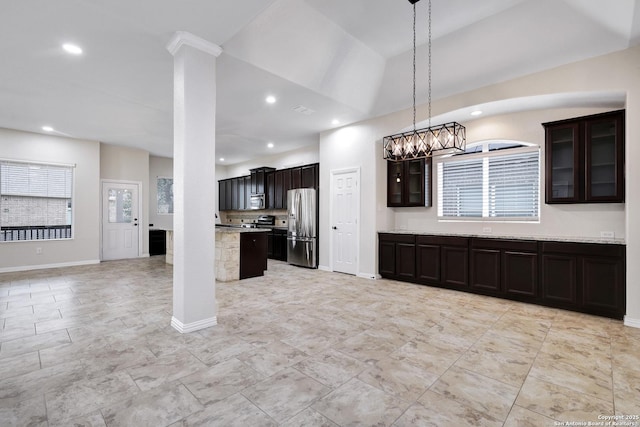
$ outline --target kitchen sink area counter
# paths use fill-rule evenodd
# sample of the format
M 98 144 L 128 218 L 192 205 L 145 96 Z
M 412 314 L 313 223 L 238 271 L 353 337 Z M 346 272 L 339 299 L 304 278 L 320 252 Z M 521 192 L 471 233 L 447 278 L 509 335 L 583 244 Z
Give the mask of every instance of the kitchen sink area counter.
M 623 239 L 607 238 L 575 238 L 507 236 L 401 231 L 378 232 L 379 274 L 385 278 L 458 290 L 620 319 L 624 318 L 626 303 L 626 246 Z
M 549 241 L 569 242 L 580 243 L 613 244 L 624 245 L 626 244 L 625 238 L 607 237 L 569 236 L 514 235 L 493 233 L 456 233 L 450 232 L 422 231 L 403 229 L 395 229 L 391 230 L 384 230 L 378 231 L 378 234 L 400 234 L 415 235 L 438 236 L 449 236 L 475 238 L 497 239 L 520 240 Z

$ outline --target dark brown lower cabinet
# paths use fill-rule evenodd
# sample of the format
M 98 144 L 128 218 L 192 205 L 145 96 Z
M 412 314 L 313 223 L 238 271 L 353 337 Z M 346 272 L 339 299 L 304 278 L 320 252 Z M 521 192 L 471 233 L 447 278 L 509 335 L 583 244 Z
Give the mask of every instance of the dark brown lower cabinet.
M 444 287 L 455 289 L 468 289 L 468 281 L 469 271 L 468 265 L 469 243 L 469 239 L 464 237 L 441 237 L 441 282 Z
M 287 242 L 286 238 L 287 234 L 287 230 L 272 229 L 267 236 L 268 241 L 267 258 L 274 259 L 283 261 L 287 261 Z
M 623 318 L 626 306 L 626 294 L 625 261 L 626 249 L 624 245 L 559 242 L 543 242 L 541 251 L 542 267 L 542 274 L 541 281 L 545 299 L 557 307 L 586 312 L 598 315 L 616 318 Z
M 576 282 L 577 278 L 577 256 L 550 254 L 542 254 L 542 286 L 543 298 L 548 301 L 570 306 L 577 304 L 576 292 L 577 286 Z
M 149 230 L 149 252 L 150 256 L 158 255 L 162 255 L 166 254 L 166 230 Z
M 500 250 L 492 249 L 472 248 L 470 253 L 471 263 L 471 282 L 470 286 L 472 289 L 493 291 L 497 292 L 501 292 L 501 272 L 500 274 L 501 257 Z
M 415 256 L 416 252 L 415 236 L 408 234 L 379 234 L 379 251 L 380 265 L 379 267 L 380 273 L 383 277 L 407 281 L 414 281 L 416 274 L 415 270 L 416 266 L 416 260 Z
M 441 269 L 440 245 L 437 240 L 438 239 L 428 236 L 416 236 L 416 278 L 420 283 L 433 284 L 439 284 L 441 281 L 440 267 Z
M 415 243 L 410 243 L 398 242 L 396 245 L 396 274 L 399 278 L 409 280 L 415 279 L 415 267 L 416 263 L 415 258 Z
M 582 286 L 582 304 L 590 309 L 604 313 L 610 313 L 615 316 L 624 316 L 625 312 L 618 309 L 625 305 L 625 297 L 626 291 L 624 287 L 625 280 L 624 276 L 625 272 L 624 263 L 618 258 L 591 257 L 587 256 L 582 258 L 581 262 Z M 606 286 L 611 283 L 614 286 Z
M 624 245 L 500 239 L 450 236 L 418 235 L 379 233 L 379 271 L 382 277 L 472 292 L 621 319 L 625 313 L 625 263 L 626 249 Z
M 502 253 L 502 268 L 503 290 L 511 297 L 515 299 L 530 301 L 537 297 L 539 263 L 537 249 L 530 252 L 521 250 L 504 250 Z M 530 242 L 532 246 L 537 247 L 537 242 Z
M 380 275 L 386 278 L 395 278 L 395 243 L 392 239 L 392 235 L 387 235 L 379 234 L 379 271 Z
M 267 268 L 267 232 L 246 232 L 240 234 L 240 279 L 243 279 L 252 277 L 263 276 L 264 272 Z
M 482 293 L 498 296 L 505 294 L 510 298 L 529 301 L 536 296 L 536 291 L 538 280 L 538 253 L 537 242 L 533 241 L 478 238 L 471 238 L 470 256 L 471 288 Z
M 457 289 L 468 288 L 468 238 L 464 237 L 411 235 L 407 234 L 380 234 L 379 243 L 380 264 L 379 271 L 383 277 Z

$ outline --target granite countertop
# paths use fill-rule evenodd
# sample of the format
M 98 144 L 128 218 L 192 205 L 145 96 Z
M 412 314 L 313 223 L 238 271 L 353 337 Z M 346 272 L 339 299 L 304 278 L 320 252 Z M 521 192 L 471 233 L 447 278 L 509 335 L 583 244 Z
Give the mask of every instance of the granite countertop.
M 567 242 L 584 243 L 613 244 L 626 244 L 625 239 L 621 238 L 607 238 L 595 237 L 573 236 L 537 236 L 517 235 L 484 234 L 462 233 L 423 231 L 409 230 L 404 229 L 400 230 L 381 230 L 377 233 L 402 234 L 427 235 L 440 236 L 451 236 L 468 237 L 494 239 L 525 240 L 542 241 Z
M 244 233 L 267 232 L 272 230 L 268 228 L 253 228 L 233 227 L 216 227 L 216 233 Z

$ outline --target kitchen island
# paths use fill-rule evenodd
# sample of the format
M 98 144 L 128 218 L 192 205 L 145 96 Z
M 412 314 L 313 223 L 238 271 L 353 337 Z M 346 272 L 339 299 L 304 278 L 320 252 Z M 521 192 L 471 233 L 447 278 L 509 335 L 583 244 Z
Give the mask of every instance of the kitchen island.
M 262 228 L 216 227 L 215 244 L 215 259 L 214 263 L 216 280 L 225 282 L 243 279 L 251 277 L 263 276 L 267 266 L 267 235 L 270 229 Z M 173 231 L 167 231 L 167 247 L 166 262 L 173 265 Z

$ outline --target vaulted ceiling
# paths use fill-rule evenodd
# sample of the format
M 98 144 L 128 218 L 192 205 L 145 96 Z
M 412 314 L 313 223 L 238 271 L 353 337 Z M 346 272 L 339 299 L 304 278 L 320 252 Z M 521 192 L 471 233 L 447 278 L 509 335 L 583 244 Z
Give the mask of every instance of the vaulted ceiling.
M 165 46 L 175 31 L 187 31 L 221 46 L 225 52 L 218 58 L 217 155 L 231 164 L 312 144 L 321 131 L 412 106 L 412 7 L 407 0 L 67 0 L 22 0 L 3 2 L 0 15 L 0 127 L 43 133 L 42 125 L 52 126 L 55 134 L 144 149 L 156 155 L 172 156 L 172 108 L 173 60 Z M 624 49 L 640 42 L 640 0 L 433 0 L 433 95 L 435 99 L 575 61 Z M 427 101 L 427 0 L 418 1 L 417 103 Z M 83 47 L 81 56 L 68 56 L 60 46 L 67 41 Z M 267 106 L 265 96 L 276 95 L 277 103 Z

